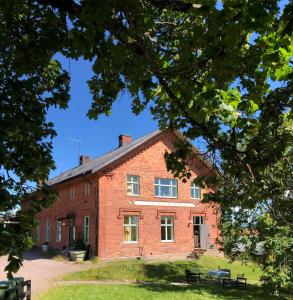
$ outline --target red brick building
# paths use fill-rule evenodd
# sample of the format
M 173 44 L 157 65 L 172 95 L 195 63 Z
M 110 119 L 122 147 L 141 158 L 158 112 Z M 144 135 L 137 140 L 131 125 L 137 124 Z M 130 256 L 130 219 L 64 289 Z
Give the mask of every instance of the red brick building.
M 216 240 L 219 238 L 218 217 L 217 211 L 209 204 L 202 204 L 201 199 L 203 194 L 213 191 L 199 188 L 191 183 L 196 176 L 212 172 L 209 164 L 201 156 L 195 155 L 192 167 L 192 178 L 186 184 L 174 178 L 171 173 L 167 171 L 164 159 L 164 151 L 174 151 L 174 140 L 183 138 L 180 132 L 174 131 L 161 132 L 159 130 L 133 141 L 130 136 L 123 135 L 119 136 L 119 148 L 93 160 L 86 156 L 80 156 L 80 165 L 50 180 L 49 184 L 55 186 L 59 192 L 60 198 L 51 208 L 45 209 L 39 214 L 39 225 L 36 231 L 36 242 L 38 246 L 48 241 L 50 247 L 60 249 L 65 246 L 73 246 L 74 242 L 78 237 L 83 239 L 86 244 L 90 244 L 93 252 L 101 258 L 116 258 L 145 256 L 150 257 L 166 255 L 187 255 L 198 249 L 209 251 L 217 248 Z

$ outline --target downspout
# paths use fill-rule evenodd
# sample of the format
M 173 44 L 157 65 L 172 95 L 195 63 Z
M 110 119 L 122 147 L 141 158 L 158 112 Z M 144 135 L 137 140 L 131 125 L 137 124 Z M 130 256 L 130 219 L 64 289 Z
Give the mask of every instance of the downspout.
M 94 187 L 95 191 L 95 222 L 96 224 L 95 229 L 96 227 L 95 234 L 95 256 L 98 256 L 98 242 L 99 224 L 99 218 L 98 220 L 99 212 L 99 205 L 98 192 L 98 188 L 96 184 L 91 182 L 91 181 L 86 178 L 85 173 L 82 174 L 82 175 L 85 181 L 90 184 L 90 185 Z

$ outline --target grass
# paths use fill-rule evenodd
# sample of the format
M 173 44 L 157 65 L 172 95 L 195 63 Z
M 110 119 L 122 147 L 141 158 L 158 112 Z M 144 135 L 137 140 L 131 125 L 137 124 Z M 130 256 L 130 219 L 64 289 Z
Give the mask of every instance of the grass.
M 251 263 L 244 265 L 239 262 L 235 262 L 231 264 L 225 259 L 206 256 L 202 256 L 199 260 L 187 261 L 171 261 L 167 262 L 157 261 L 141 261 L 129 260 L 110 262 L 95 262 L 89 270 L 76 272 L 66 275 L 63 279 L 67 281 L 77 280 L 80 281 L 88 281 L 97 280 L 101 281 L 114 280 L 124 282 L 131 281 L 135 281 L 135 284 L 103 284 L 99 285 L 79 284 L 75 285 L 68 283 L 70 285 L 56 287 L 50 290 L 39 298 L 41 300 L 67 300 L 78 299 L 82 300 L 101 299 L 107 299 L 124 300 L 128 299 L 145 300 L 191 300 L 204 299 L 208 300 L 213 299 L 237 299 L 241 300 L 248 299 L 254 300 L 281 299 L 291 299 L 289 298 L 268 296 L 259 286 L 259 279 L 261 275 L 260 269 L 255 265 Z M 244 273 L 248 280 L 249 285 L 246 290 L 241 290 L 228 288 L 224 289 L 217 283 L 199 283 L 192 285 L 174 285 L 173 282 L 185 282 L 185 277 L 184 270 L 188 269 L 192 270 L 195 269 L 199 271 L 203 274 L 207 274 L 207 269 L 217 269 L 218 267 L 230 269 L 234 279 L 238 273 Z
M 142 261 L 136 261 L 132 260 L 126 261 L 119 261 L 106 263 L 98 263 L 88 270 L 81 271 L 69 274 L 64 277 L 64 280 L 100 280 L 141 281 L 159 282 L 163 283 L 180 281 L 184 281 L 185 277 L 184 270 L 187 269 L 193 270 L 194 268 L 203 274 L 206 274 L 208 269 L 217 269 L 218 267 L 231 269 L 232 277 L 236 277 L 238 273 L 244 273 L 248 279 L 249 283 L 258 284 L 261 273 L 260 269 L 255 265 L 251 263 L 244 265 L 239 262 L 235 262 L 231 264 L 225 259 L 206 256 L 202 256 L 199 260 L 187 261 L 162 262 Z
M 60 286 L 51 290 L 42 296 L 39 300 L 71 300 L 75 299 L 84 300 L 95 300 L 105 299 L 126 300 L 132 299 L 139 300 L 198 300 L 223 299 L 252 300 L 283 299 L 279 297 L 270 297 L 264 293 L 258 288 L 252 287 L 248 287 L 247 290 L 242 290 L 224 289 L 218 286 L 201 285 L 185 286 L 184 287 L 164 284 L 159 284 L 141 285 L 138 284 L 134 285 L 78 285 Z

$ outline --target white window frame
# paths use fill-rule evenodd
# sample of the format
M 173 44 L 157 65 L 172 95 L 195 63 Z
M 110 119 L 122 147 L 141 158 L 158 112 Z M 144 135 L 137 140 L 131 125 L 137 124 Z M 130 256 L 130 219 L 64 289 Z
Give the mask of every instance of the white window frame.
M 161 216 L 161 242 L 173 242 L 175 241 L 174 236 L 174 216 Z M 166 238 L 168 234 L 167 235 L 168 230 L 167 232 L 168 227 L 170 227 L 172 228 L 171 233 L 171 239 L 163 239 L 162 234 L 162 227 L 164 228 L 165 236 Z M 169 217 L 172 221 L 169 225 L 167 221 Z M 162 225 L 162 223 L 163 219 L 164 221 Z
M 75 197 L 75 188 L 76 187 L 72 186 L 70 188 L 70 198 L 72 201 Z
M 194 184 L 196 183 L 191 183 L 190 191 L 191 193 L 191 199 L 200 200 L 201 200 L 202 194 L 201 188 L 197 185 Z M 199 197 L 194 197 L 193 195 L 193 191 L 195 194 L 195 190 L 199 190 Z
M 139 219 L 137 215 L 125 215 L 123 218 L 123 243 L 138 243 L 139 239 Z M 131 228 L 132 227 L 136 227 L 136 235 L 135 239 L 137 240 L 129 241 L 128 241 L 124 239 L 125 235 L 125 231 L 127 227 Z M 130 221 L 133 216 L 134 217 L 135 217 L 137 221 L 136 223 L 133 223 L 129 222 L 127 225 L 125 222 L 125 218 L 130 218 Z M 131 230 L 130 231 L 131 233 Z
M 56 220 L 56 242 L 58 242 L 62 241 L 62 221 L 60 220 Z
M 163 178 L 155 177 L 155 197 L 162 198 L 178 198 L 178 181 L 177 179 Z M 161 188 L 162 186 L 167 187 L 169 187 L 169 189 L 171 192 L 171 196 L 167 196 L 161 195 Z M 160 180 L 170 180 L 170 184 L 161 184 Z M 174 197 L 173 192 L 173 188 L 176 187 L 176 194 Z M 156 194 L 156 187 L 158 187 L 158 189 L 159 195 Z M 172 184 L 175 182 L 177 184 Z
M 86 197 L 90 195 L 90 190 L 91 186 L 90 188 L 90 183 L 86 182 L 85 181 L 84 188 L 84 194 Z
M 39 241 L 40 241 L 41 237 L 41 225 L 39 222 L 36 227 L 36 240 Z
M 84 242 L 85 244 L 89 244 L 90 242 L 90 217 L 88 216 L 84 216 L 83 221 L 83 236 Z
M 139 196 L 140 194 L 140 176 L 136 175 L 130 175 L 128 174 L 126 178 L 126 194 L 129 196 Z M 134 193 L 134 186 L 137 185 L 137 187 L 138 193 Z M 131 188 L 131 190 L 132 191 L 128 192 L 128 188 L 129 184 Z M 138 179 L 136 180 L 138 181 L 134 181 L 134 178 Z
M 45 241 L 50 241 L 51 229 L 51 223 L 49 219 L 46 220 L 45 231 Z

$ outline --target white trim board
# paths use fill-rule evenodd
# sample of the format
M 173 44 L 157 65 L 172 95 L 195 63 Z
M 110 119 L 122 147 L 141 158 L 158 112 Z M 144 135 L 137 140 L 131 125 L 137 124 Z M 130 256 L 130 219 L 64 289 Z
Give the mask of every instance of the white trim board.
M 195 207 L 195 204 L 191 203 L 181 202 L 175 202 L 151 201 L 135 200 L 134 203 L 135 205 L 144 206 L 161 206 L 178 207 Z

